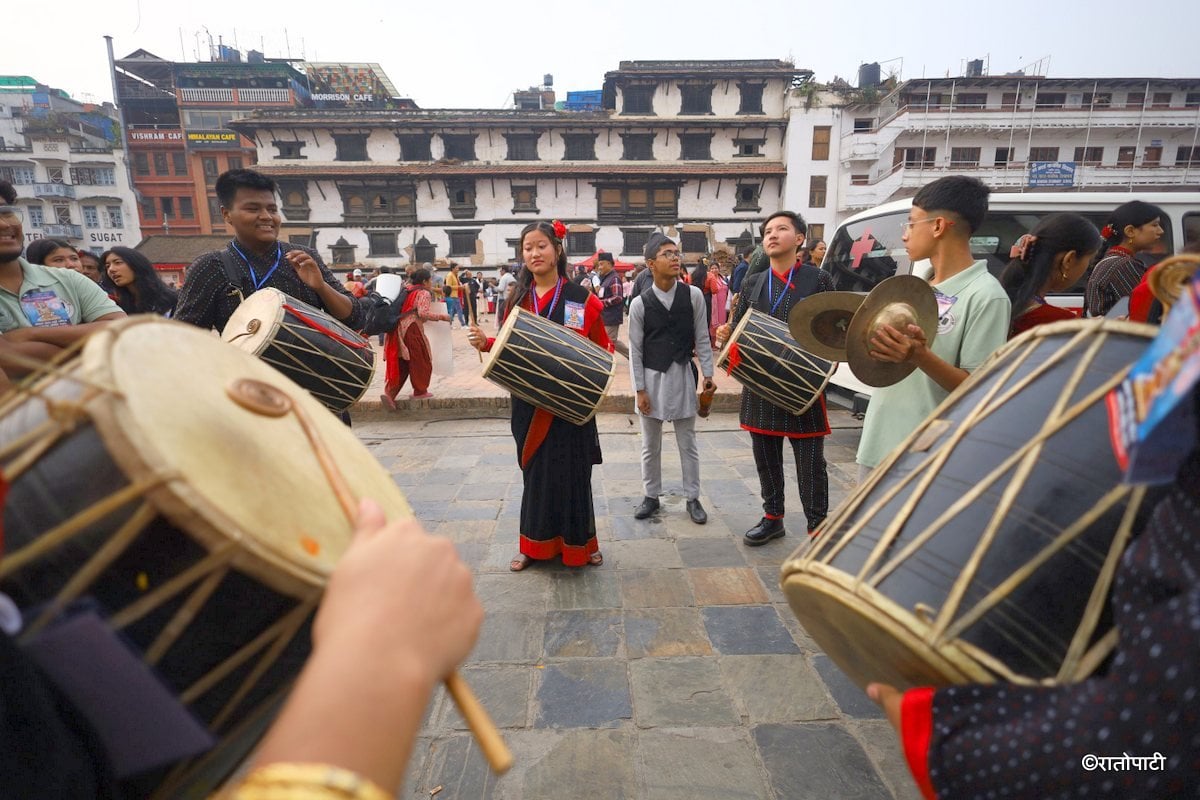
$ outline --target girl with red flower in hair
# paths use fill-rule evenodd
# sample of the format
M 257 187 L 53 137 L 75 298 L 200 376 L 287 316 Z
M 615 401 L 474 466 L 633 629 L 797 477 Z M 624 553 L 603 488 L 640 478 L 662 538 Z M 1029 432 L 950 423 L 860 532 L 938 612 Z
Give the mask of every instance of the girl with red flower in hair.
M 508 566 L 514 572 L 523 570 L 535 560 L 548 560 L 560 556 L 566 566 L 600 565 L 604 561 L 598 549 L 591 484 L 592 466 L 603 461 L 595 418 L 578 426 L 512 395 L 511 425 L 524 484 L 521 507 L 519 553 Z M 518 306 L 575 331 L 610 351 L 614 350 L 603 325 L 601 300 L 569 278 L 563 241 L 568 231 L 557 219 L 554 223 L 538 222 L 525 226 L 520 236 L 523 265 L 505 303 L 506 312 Z M 476 325 L 470 327 L 469 342 L 480 351 L 490 350 L 496 339 L 489 337 Z
M 1096 264 L 1088 281 L 1085 297 L 1085 311 L 1088 316 L 1105 316 L 1119 300 L 1129 295 L 1141 281 L 1147 271 L 1146 263 L 1138 258 L 1138 253 L 1151 249 L 1163 235 L 1162 221 L 1165 217 L 1164 212 L 1156 206 L 1142 201 L 1135 200 L 1123 204 L 1114 210 L 1101 232 L 1104 241 Z

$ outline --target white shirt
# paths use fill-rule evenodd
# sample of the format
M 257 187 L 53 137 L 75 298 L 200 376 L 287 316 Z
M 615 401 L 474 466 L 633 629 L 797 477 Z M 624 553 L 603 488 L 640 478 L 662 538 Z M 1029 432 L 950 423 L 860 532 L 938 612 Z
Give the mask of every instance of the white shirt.
M 632 381 L 636 392 L 645 390 L 650 398 L 652 418 L 670 421 L 695 416 L 698 410 L 697 390 L 690 362 L 672 363 L 665 373 L 645 367 L 643 363 L 644 323 L 645 310 L 644 293 L 633 300 L 630 307 L 629 338 L 629 359 Z M 711 378 L 713 374 L 713 355 L 707 327 L 707 314 L 702 292 L 696 287 L 691 287 L 676 281 L 669 292 L 664 292 L 652 283 L 652 291 L 664 306 L 669 310 L 680 287 L 690 292 L 696 353 L 699 358 L 701 376 Z

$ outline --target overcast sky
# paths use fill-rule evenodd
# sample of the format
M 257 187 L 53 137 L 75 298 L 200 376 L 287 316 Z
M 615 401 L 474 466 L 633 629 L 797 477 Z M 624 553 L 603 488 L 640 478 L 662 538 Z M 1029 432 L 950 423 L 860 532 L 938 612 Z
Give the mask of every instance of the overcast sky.
M 141 47 L 170 60 L 207 60 L 209 35 L 245 50 L 264 48 L 269 57 L 289 55 L 313 60 L 379 62 L 398 90 L 424 108 L 502 107 L 513 90 L 540 83 L 543 74 L 552 73 L 561 100 L 567 91 L 601 88 L 604 72 L 618 68 L 619 60 L 789 58 L 824 82 L 838 75 L 854 83 L 858 64 L 875 60 L 905 78 L 962 74 L 966 59 L 988 58 L 992 75 L 1016 70 L 1049 56 L 1048 75 L 1055 77 L 1200 77 L 1196 37 L 1200 27 L 1200 2 L 1172 0 L 1140 9 L 1127 1 L 967 0 L 859 0 L 815 3 L 804 0 L 695 0 L 673 3 L 621 0 L 596 3 L 471 0 L 464 2 L 387 2 L 383 0 L 292 0 L 288 2 L 182 2 L 178 0 L 63 0 L 41 3 L 23 1 L 10 12 L 0 74 L 26 74 L 81 98 L 112 99 L 103 35 L 112 35 L 118 59 Z

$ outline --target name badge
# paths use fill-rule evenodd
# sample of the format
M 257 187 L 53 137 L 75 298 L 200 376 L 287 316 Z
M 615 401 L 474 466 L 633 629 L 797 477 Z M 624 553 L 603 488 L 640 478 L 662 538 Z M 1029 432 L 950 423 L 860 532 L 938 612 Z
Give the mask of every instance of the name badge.
M 31 291 L 22 296 L 20 301 L 23 310 L 31 325 L 37 327 L 47 327 L 66 326 L 71 324 L 70 310 L 66 302 L 59 297 L 52 291 L 43 291 L 35 292 Z
M 584 304 L 568 301 L 565 303 L 564 318 L 564 326 L 580 331 L 584 331 L 584 323 L 585 317 L 584 308 Z
M 937 333 L 943 335 L 952 330 L 956 324 L 956 316 L 950 311 L 959 299 L 955 296 L 951 296 L 945 295 L 935 289 L 934 292 L 938 308 L 939 323 Z

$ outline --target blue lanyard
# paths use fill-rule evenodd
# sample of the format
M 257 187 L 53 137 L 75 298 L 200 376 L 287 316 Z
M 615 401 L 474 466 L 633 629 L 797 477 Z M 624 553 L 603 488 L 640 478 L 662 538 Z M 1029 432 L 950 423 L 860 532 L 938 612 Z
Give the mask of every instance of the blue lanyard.
M 772 302 L 771 299 L 771 287 L 773 282 L 774 274 L 773 270 L 769 268 L 768 283 L 768 301 L 771 305 L 770 313 L 773 316 L 782 300 L 786 295 L 790 286 L 796 265 L 793 265 L 788 274 L 786 281 L 781 289 L 780 295 Z
M 246 264 L 250 272 L 255 290 L 261 289 L 274 273 L 277 269 L 281 261 L 282 255 L 282 251 L 281 247 L 277 242 L 277 252 L 275 261 L 267 273 L 266 273 L 260 281 L 250 260 L 242 251 L 238 246 L 236 240 L 231 244 L 235 250 Z
M 552 299 L 549 304 L 548 311 L 544 316 L 548 318 L 550 317 L 557 305 L 563 284 L 563 280 L 560 278 L 556 285 L 555 291 Z M 535 314 L 542 315 L 537 296 L 536 287 L 531 287 L 530 293 L 531 301 Z

